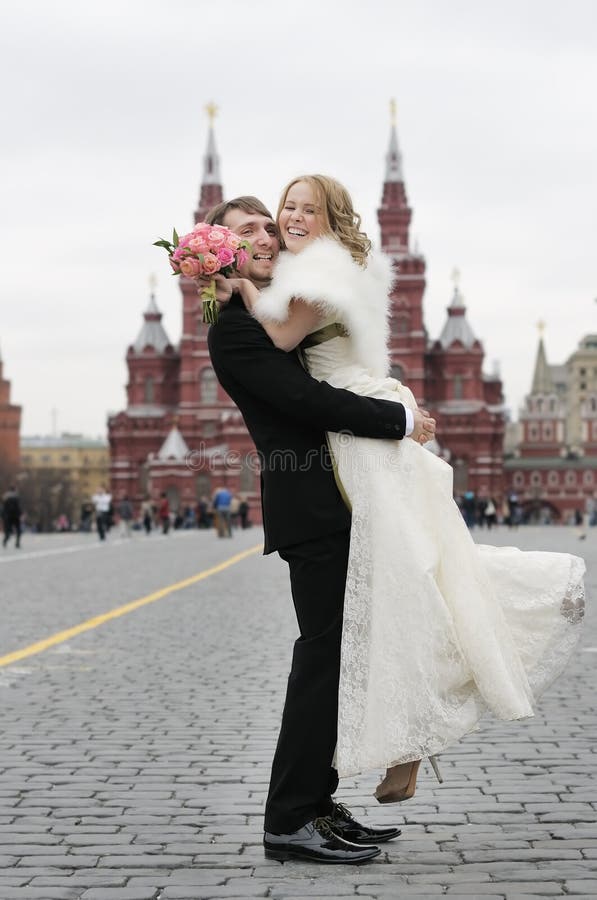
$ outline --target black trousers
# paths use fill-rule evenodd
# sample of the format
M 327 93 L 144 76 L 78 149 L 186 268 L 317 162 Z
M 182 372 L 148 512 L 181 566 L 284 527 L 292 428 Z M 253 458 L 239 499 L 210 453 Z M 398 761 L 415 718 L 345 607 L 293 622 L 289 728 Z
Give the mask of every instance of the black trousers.
M 301 636 L 295 642 L 280 733 L 272 767 L 270 786 L 265 811 L 265 831 L 280 834 L 293 832 L 314 818 L 332 812 L 331 796 L 338 787 L 338 775 L 332 765 L 337 735 L 338 694 L 343 608 L 350 535 L 349 529 L 322 538 L 279 550 L 279 555 L 289 564 L 292 595 Z

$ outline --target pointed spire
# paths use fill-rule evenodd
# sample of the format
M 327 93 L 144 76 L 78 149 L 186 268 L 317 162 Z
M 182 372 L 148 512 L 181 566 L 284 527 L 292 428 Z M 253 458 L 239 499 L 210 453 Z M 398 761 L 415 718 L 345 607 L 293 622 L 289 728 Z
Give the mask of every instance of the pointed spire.
M 399 149 L 396 126 L 396 103 L 393 98 L 390 102 L 391 124 L 390 140 L 388 151 L 386 155 L 386 163 L 385 182 L 403 182 L 404 178 L 402 168 L 402 157 Z
M 450 305 L 450 309 L 465 309 L 464 302 L 464 298 L 459 288 L 460 276 L 460 271 L 456 268 L 454 268 L 452 274 L 452 280 L 454 284 L 454 289 L 452 299 Z
M 538 322 L 539 338 L 532 385 L 531 390 L 531 394 L 548 394 L 555 393 L 555 387 L 552 376 L 550 367 L 547 362 L 543 338 L 543 331 L 545 326 L 543 322 Z
M 150 347 L 161 353 L 170 345 L 170 341 L 166 332 L 161 322 L 162 318 L 162 314 L 157 305 L 154 290 L 156 284 L 156 280 L 154 274 L 150 278 L 151 291 L 148 305 L 143 315 L 144 322 L 133 345 L 133 349 L 140 354 L 146 347 Z
M 448 318 L 438 340 L 445 350 L 454 343 L 459 342 L 468 350 L 478 341 L 466 318 L 466 308 L 464 304 L 464 298 L 459 288 L 460 274 L 459 269 L 453 269 L 452 279 L 454 283 L 454 289 L 451 301 L 447 308 Z
M 203 158 L 203 172 L 198 206 L 194 214 L 195 223 L 202 221 L 209 209 L 223 201 L 223 194 L 220 170 L 220 160 L 216 146 L 213 124 L 219 108 L 211 101 L 205 108 L 209 121 L 209 128 L 206 152 Z
M 221 182 L 219 158 L 216 147 L 213 123 L 218 111 L 218 107 L 212 102 L 205 107 L 210 122 L 208 136 L 207 148 L 203 160 L 203 174 L 202 185 L 219 185 Z

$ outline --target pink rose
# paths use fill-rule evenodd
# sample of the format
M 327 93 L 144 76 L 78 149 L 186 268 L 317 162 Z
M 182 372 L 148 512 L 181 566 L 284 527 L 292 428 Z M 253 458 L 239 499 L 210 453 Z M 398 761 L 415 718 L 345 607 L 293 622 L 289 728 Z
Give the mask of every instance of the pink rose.
M 209 235 L 207 239 L 212 249 L 218 249 L 224 246 L 226 242 L 226 233 L 214 226 L 210 231 Z
M 203 267 L 203 274 L 208 275 L 212 275 L 220 269 L 220 263 L 217 256 L 209 252 L 205 254 L 202 269 Z
M 223 267 L 228 266 L 233 264 L 235 256 L 233 251 L 227 247 L 221 247 L 218 251 L 217 256 L 221 266 Z
M 187 257 L 180 262 L 180 269 L 181 273 L 186 276 L 192 278 L 196 277 L 202 274 L 202 266 L 200 260 L 192 257 Z
M 235 233 L 230 232 L 227 236 L 226 241 L 226 246 L 232 250 L 237 250 L 240 245 L 241 241 L 239 237 L 234 234 Z
M 236 255 L 236 263 L 237 267 L 241 267 L 249 260 L 249 255 L 245 249 L 240 248 Z
M 200 222 L 195 225 L 193 229 L 193 233 L 198 234 L 201 236 L 206 237 L 213 227 L 204 222 Z
M 209 246 L 202 236 L 193 236 L 188 245 L 188 249 L 192 252 L 196 254 L 206 254 L 209 250 Z

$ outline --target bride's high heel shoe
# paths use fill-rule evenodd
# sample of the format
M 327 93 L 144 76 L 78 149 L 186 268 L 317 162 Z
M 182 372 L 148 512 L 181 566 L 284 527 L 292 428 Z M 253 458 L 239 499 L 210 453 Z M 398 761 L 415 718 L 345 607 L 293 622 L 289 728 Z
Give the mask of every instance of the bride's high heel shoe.
M 417 776 L 421 760 L 415 761 L 397 765 L 386 769 L 386 775 L 375 791 L 375 796 L 379 803 L 401 802 L 413 797 L 415 793 Z M 429 760 L 439 783 L 443 782 L 436 757 L 430 756 Z

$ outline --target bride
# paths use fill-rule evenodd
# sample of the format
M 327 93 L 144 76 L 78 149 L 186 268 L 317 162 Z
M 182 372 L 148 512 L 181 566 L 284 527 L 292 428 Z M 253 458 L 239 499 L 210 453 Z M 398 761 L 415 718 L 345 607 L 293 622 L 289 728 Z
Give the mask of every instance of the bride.
M 335 764 L 341 777 L 384 766 L 387 774 L 375 793 L 381 803 L 412 797 L 420 758 L 437 754 L 474 729 L 487 710 L 504 721 L 531 717 L 537 696 L 562 672 L 577 643 L 584 609 L 583 560 L 563 553 L 531 552 L 475 544 L 452 496 L 452 468 L 415 441 L 383 442 L 341 434 L 328 434 L 338 485 L 352 512 L 350 554 L 346 586 L 339 695 L 338 738 Z M 362 395 L 398 401 L 414 410 L 416 402 L 407 386 L 388 376 L 387 319 L 393 272 L 389 257 L 373 252 L 346 190 L 331 177 L 312 175 L 296 178 L 284 189 L 278 211 L 278 225 L 287 252 L 280 254 L 271 285 L 260 292 L 244 278 L 238 285 L 244 301 L 279 348 L 289 351 L 299 346 L 311 376 Z

